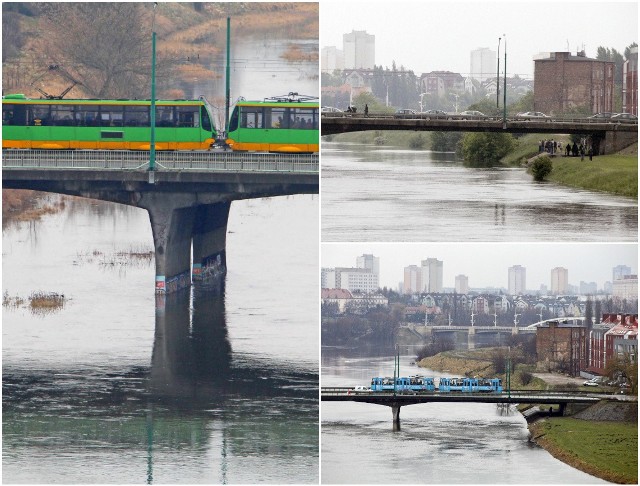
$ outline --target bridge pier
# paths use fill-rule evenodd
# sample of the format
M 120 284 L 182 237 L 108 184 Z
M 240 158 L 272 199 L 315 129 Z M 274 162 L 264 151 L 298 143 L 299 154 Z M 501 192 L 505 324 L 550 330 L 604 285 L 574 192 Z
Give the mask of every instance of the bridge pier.
M 400 430 L 400 411 L 401 405 L 396 402 L 391 405 L 392 410 L 393 424 L 393 430 Z
M 192 275 L 194 280 L 220 277 L 226 273 L 226 236 L 228 219 L 231 202 L 222 202 L 220 203 L 198 206 L 193 234 L 193 258 Z
M 146 194 L 139 205 L 147 209 L 150 218 L 155 248 L 155 291 L 159 294 L 174 292 L 190 286 L 192 279 L 192 268 L 191 253 L 193 240 L 193 270 L 195 279 L 206 277 L 220 278 L 226 274 L 226 231 L 230 207 L 230 201 L 199 205 L 194 195 L 185 194 L 178 197 L 169 197 L 161 193 Z

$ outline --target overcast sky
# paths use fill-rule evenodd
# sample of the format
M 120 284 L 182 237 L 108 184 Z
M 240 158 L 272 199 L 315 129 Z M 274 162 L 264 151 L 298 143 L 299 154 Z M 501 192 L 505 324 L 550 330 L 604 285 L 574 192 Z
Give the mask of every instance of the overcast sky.
M 446 244 L 378 243 L 322 243 L 321 248 L 322 267 L 356 267 L 356 257 L 366 254 L 372 254 L 380 258 L 380 285 L 397 289 L 398 283 L 403 280 L 404 267 L 411 265 L 420 265 L 422 260 L 435 257 L 443 262 L 443 287 L 455 287 L 455 276 L 462 274 L 469 276 L 469 287 L 508 287 L 508 267 L 516 265 L 526 266 L 526 289 L 539 290 L 541 283 L 550 288 L 551 269 L 555 267 L 567 267 L 570 285 L 579 285 L 581 281 L 597 283 L 600 290 L 605 281 L 612 281 L 612 268 L 618 265 L 628 265 L 635 275 L 638 269 L 638 246 L 633 244 L 523 243 L 450 243 Z
M 599 46 L 614 48 L 624 55 L 624 49 L 633 42 L 638 42 L 638 1 L 588 1 L 538 2 L 513 0 L 501 2 L 479 1 L 457 1 L 405 0 L 385 1 L 347 0 L 338 1 L 322 0 L 320 4 L 321 25 L 320 30 L 320 47 L 333 46 L 342 49 L 343 35 L 357 29 L 375 35 L 375 64 L 391 67 L 392 61 L 419 74 L 436 70 L 445 70 L 467 74 L 470 69 L 470 52 L 480 47 L 487 47 L 497 52 L 498 38 L 506 34 L 507 44 L 507 74 L 533 77 L 533 57 L 541 52 L 569 51 L 575 53 L 577 48 L 585 48 L 587 56 L 595 58 Z M 501 68 L 502 73 L 504 58 L 504 38 L 500 46 Z

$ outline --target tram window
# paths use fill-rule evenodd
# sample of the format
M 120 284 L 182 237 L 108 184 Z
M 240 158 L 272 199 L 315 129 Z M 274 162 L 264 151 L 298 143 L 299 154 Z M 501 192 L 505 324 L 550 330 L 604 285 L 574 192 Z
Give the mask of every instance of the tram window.
M 149 106 L 134 105 L 132 106 L 125 106 L 124 115 L 124 125 L 128 127 L 150 127 L 150 110 Z
M 77 105 L 75 111 L 75 126 L 99 126 L 99 110 L 97 106 L 89 105 Z
M 74 124 L 74 120 L 73 105 L 51 105 L 51 125 L 58 126 L 71 126 Z
M 239 108 L 235 107 L 232 113 L 231 120 L 230 118 L 228 130 L 230 131 L 230 132 L 238 129 L 239 119 Z
M 119 127 L 123 126 L 124 110 L 124 106 L 108 105 L 100 105 L 100 126 L 110 126 Z
M 205 107 L 201 106 L 200 108 L 202 124 L 202 128 L 207 131 L 212 131 L 212 127 L 210 118 L 208 113 Z
M 178 127 L 191 127 L 189 128 L 199 127 L 198 106 L 176 106 L 176 110 L 177 124 Z
M 173 106 L 156 106 L 156 126 L 166 128 L 174 128 L 176 125 Z
M 269 114 L 265 128 L 287 128 L 289 127 L 286 108 L 275 108 L 267 109 Z
M 302 129 L 313 129 L 314 125 L 314 110 L 311 108 L 296 108 L 291 110 L 292 115 L 291 117 L 292 123 L 291 128 Z
M 242 107 L 241 128 L 265 128 L 263 121 L 263 111 L 262 107 Z
M 15 118 L 15 113 L 14 111 L 15 105 L 3 104 L 2 115 L 2 125 L 12 125 L 17 124 Z
M 50 123 L 50 105 L 30 105 L 28 110 L 28 125 L 34 126 L 47 125 Z

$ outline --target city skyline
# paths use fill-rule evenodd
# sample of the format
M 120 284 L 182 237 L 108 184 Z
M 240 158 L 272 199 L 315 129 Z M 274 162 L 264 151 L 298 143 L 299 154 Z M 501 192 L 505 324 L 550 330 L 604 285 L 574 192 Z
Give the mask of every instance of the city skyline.
M 584 49 L 588 57 L 596 58 L 598 47 L 613 48 L 624 55 L 624 49 L 633 42 L 638 42 L 638 7 L 636 2 L 627 1 L 611 2 L 529 2 L 521 1 L 499 2 L 441 2 L 404 0 L 395 4 L 391 10 L 388 3 L 353 0 L 349 2 L 322 1 L 320 10 L 322 29 L 320 36 L 320 48 L 332 46 L 342 49 L 342 35 L 356 30 L 375 35 L 375 64 L 390 67 L 393 61 L 418 74 L 438 70 L 458 72 L 464 76 L 469 75 L 471 51 L 485 47 L 498 52 L 498 38 L 502 38 L 500 48 L 501 74 L 504 60 L 504 33 L 507 41 L 507 75 L 533 78 L 533 58 L 541 53 L 566 51 L 575 52 Z M 495 17 L 499 21 L 500 27 L 490 27 L 491 23 L 482 20 Z
M 412 265 L 420 266 L 421 261 L 431 257 L 443 261 L 443 287 L 454 288 L 456 275 L 467 275 L 469 288 L 508 288 L 508 269 L 516 264 L 526 268 L 526 290 L 538 290 L 542 284 L 551 292 L 551 272 L 554 267 L 568 268 L 569 285 L 579 286 L 581 282 L 597 282 L 598 289 L 602 289 L 605 282 L 613 282 L 613 268 L 619 265 L 629 265 L 632 274 L 637 274 L 638 264 L 637 245 L 633 243 L 608 244 L 550 243 L 512 243 L 508 244 L 484 243 L 454 243 L 448 244 L 428 243 L 322 243 L 321 248 L 321 264 L 322 268 L 345 267 L 355 267 L 356 258 L 364 254 L 371 254 L 379 258 L 379 286 L 397 290 L 399 283 L 403 281 L 405 267 Z

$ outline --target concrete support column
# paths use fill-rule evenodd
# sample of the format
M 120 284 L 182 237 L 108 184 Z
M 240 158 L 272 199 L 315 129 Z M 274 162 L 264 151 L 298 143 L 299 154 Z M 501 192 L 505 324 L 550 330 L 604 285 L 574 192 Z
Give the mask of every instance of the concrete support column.
M 400 404 L 396 403 L 395 403 L 391 405 L 392 410 L 393 422 L 393 429 L 396 430 L 400 430 L 400 408 L 401 408 Z
M 226 274 L 226 237 L 227 225 L 231 202 L 221 202 L 219 203 L 198 206 L 193 229 L 193 280 L 222 277 Z
M 155 287 L 156 293 L 168 293 L 176 291 L 191 285 L 191 237 L 196 217 L 196 207 L 185 205 L 178 207 L 177 201 L 165 195 L 165 198 L 157 197 L 147 202 L 145 206 L 149 213 L 154 240 L 156 272 Z

